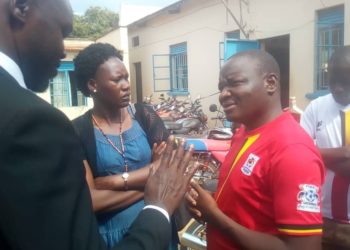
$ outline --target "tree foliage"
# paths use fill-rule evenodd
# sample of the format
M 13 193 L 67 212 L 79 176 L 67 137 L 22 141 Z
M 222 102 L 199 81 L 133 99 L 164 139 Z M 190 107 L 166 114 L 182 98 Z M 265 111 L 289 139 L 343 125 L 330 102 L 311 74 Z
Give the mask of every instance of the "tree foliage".
M 73 24 L 73 31 L 69 36 L 73 38 L 78 38 L 95 39 L 100 37 L 117 27 L 119 22 L 119 15 L 105 8 L 97 7 L 91 7 L 86 10 L 85 14 L 81 16 L 79 15 L 74 15 Z

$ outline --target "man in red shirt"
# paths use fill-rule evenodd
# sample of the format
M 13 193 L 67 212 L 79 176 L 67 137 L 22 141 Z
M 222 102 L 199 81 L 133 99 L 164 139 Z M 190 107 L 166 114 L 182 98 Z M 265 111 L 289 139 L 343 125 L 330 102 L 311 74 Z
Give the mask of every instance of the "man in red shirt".
M 208 250 L 245 249 L 257 250 L 262 249 L 290 249 L 307 250 L 321 249 L 322 220 L 321 211 L 321 187 L 324 177 L 324 167 L 318 151 L 311 139 L 288 112 L 283 112 L 280 100 L 279 68 L 274 58 L 266 52 L 257 50 L 242 52 L 234 56 L 225 64 L 220 73 L 219 85 L 220 95 L 219 99 L 228 120 L 244 124 L 232 139 L 232 146 L 221 168 L 217 191 L 214 198 L 197 184 L 193 182 L 191 191 L 188 196 L 190 210 L 197 219 L 207 222 L 208 228 L 207 234 Z

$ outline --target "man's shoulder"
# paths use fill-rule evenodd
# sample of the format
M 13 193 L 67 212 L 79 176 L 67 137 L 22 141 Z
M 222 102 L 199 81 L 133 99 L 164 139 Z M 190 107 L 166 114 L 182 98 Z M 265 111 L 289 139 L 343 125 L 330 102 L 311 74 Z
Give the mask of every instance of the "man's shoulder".
M 328 95 L 321 96 L 315 99 L 310 102 L 310 105 L 316 108 L 321 108 L 329 106 L 334 104 L 334 100 L 332 96 L 332 94 L 326 94 Z
M 54 107 L 38 96 L 34 93 L 30 92 L 29 90 L 23 89 L 20 87 L 10 91 L 6 92 L 7 89 L 0 86 L 0 111 L 2 108 L 1 114 L 5 113 L 16 112 L 24 112 L 36 109 L 45 109 L 53 113 L 59 113 L 59 110 L 55 109 Z
M 88 111 L 72 120 L 72 124 L 76 132 L 79 134 L 87 133 L 87 132 L 91 127 L 92 126 L 91 119 L 91 112 L 93 111 L 89 110 Z
M 13 79 L 4 74 L 0 74 L 0 103 L 6 105 L 7 103 L 12 105 L 7 107 L 9 108 L 14 107 L 20 107 L 26 105 L 32 106 L 39 105 L 45 105 L 45 104 L 49 107 L 50 105 L 34 93 L 29 90 L 23 88 Z
M 285 119 L 281 120 L 279 124 L 278 125 L 280 126 L 276 126 L 274 130 L 269 133 L 271 137 L 270 139 L 274 138 L 273 139 L 276 149 L 281 150 L 295 144 L 300 144 L 313 149 L 314 145 L 313 141 L 303 128 L 297 123 L 293 117 L 290 117 L 285 114 Z
M 338 108 L 333 98 L 332 94 L 328 94 L 323 96 L 322 96 L 312 100 L 305 110 L 301 117 L 301 124 L 305 129 L 306 124 L 311 122 L 312 123 L 319 120 L 326 120 L 330 118 L 330 114 L 334 113 L 335 110 L 337 112 Z
M 91 119 L 92 110 L 90 108 L 89 110 L 84 113 L 85 114 L 80 115 L 72 120 L 73 125 L 74 124 L 84 122 L 87 120 Z
M 59 117 L 59 119 L 68 119 L 63 113 L 55 108 L 50 104 L 32 92 L 19 86 L 15 81 L 5 77 L 0 77 L 0 113 L 2 117 L 2 124 L 6 123 L 7 121 L 11 121 L 14 117 L 18 117 L 22 115 L 26 115 L 34 113 L 40 114 L 40 113 L 46 116 Z

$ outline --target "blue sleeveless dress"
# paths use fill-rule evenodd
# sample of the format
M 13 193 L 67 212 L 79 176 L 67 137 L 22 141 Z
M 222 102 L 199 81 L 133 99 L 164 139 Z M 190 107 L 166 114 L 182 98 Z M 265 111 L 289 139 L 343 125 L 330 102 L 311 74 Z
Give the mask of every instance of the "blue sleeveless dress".
M 99 226 L 99 231 L 108 248 L 110 248 L 114 246 L 123 238 L 130 226 L 144 206 L 144 201 L 141 200 L 118 212 L 105 213 L 96 215 Z M 132 127 L 122 133 L 125 149 L 125 155 L 127 160 L 129 172 L 135 170 L 142 168 L 151 162 L 152 151 L 149 145 L 146 134 L 139 124 L 134 118 L 134 113 L 131 107 L 129 105 L 128 111 L 132 118 Z M 106 140 L 98 128 L 94 128 L 94 132 L 96 140 L 96 158 L 97 162 L 96 177 L 108 176 L 109 175 L 120 174 L 124 172 L 124 159 Z M 172 235 L 168 250 L 177 250 L 178 238 L 174 218 L 171 218 L 172 230 Z M 121 148 L 119 135 L 107 135 L 120 150 Z
M 144 206 L 144 201 L 141 200 L 120 211 L 100 214 L 97 214 L 97 218 L 99 226 L 99 231 L 104 240 L 109 248 L 117 244 L 123 237 L 137 216 Z M 129 172 L 139 169 L 150 163 L 152 153 L 145 133 L 142 129 L 137 121 L 133 119 L 132 127 L 122 134 L 125 147 L 125 153 L 128 165 Z M 100 131 L 96 128 L 94 128 L 97 152 L 97 176 L 99 177 L 123 173 L 124 171 L 124 159 L 107 141 Z M 119 135 L 107 135 L 120 150 L 121 148 Z

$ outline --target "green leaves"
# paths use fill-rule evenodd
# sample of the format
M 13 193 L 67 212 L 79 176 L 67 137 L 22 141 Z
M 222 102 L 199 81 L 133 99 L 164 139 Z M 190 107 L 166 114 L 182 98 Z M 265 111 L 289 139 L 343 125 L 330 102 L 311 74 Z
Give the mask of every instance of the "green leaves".
M 95 40 L 95 39 L 100 37 L 112 30 L 118 27 L 119 19 L 119 15 L 116 13 L 109 10 L 105 8 L 97 7 L 91 7 L 86 10 L 85 14 L 81 16 L 77 15 L 74 15 L 73 26 L 73 31 L 69 37 L 74 38 L 82 38 L 91 39 Z

